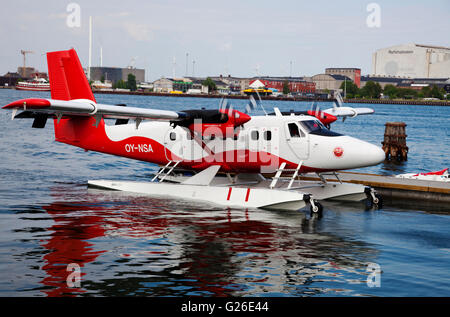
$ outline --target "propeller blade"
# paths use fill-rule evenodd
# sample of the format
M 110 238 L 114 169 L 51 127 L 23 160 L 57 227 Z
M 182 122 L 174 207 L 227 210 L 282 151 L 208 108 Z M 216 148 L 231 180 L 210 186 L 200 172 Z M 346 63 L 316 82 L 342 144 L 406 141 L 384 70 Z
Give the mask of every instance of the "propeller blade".
M 259 100 L 258 101 L 258 105 L 261 106 L 262 109 L 266 116 L 267 114 L 267 113 L 264 108 L 262 102 L 261 96 L 259 94 L 257 90 L 256 89 L 256 93 L 257 95 Z
M 249 101 L 247 105 L 246 104 L 245 113 L 247 114 L 251 113 L 253 110 L 257 108 L 257 104 L 253 96 L 254 95 L 250 95 L 249 97 Z

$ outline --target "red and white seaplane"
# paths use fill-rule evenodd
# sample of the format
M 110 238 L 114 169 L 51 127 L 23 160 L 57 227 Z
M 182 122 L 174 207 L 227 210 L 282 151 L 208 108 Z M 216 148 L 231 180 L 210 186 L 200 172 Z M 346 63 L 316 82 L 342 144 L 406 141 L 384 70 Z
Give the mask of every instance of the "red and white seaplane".
M 322 213 L 322 205 L 316 200 L 329 199 L 355 200 L 369 199 L 376 204 L 380 199 L 373 189 L 360 185 L 339 182 L 327 183 L 322 175 L 338 171 L 376 165 L 385 160 L 385 154 L 381 148 L 361 140 L 333 132 L 326 128 L 319 119 L 326 120 L 321 112 L 318 116 L 287 114 L 275 107 L 272 115 L 253 116 L 224 105 L 217 110 L 187 110 L 183 111 L 159 110 L 97 103 L 91 90 L 75 50 L 48 52 L 47 59 L 52 99 L 33 98 L 14 101 L 2 108 L 13 110 L 12 118 L 33 118 L 33 128 L 43 128 L 48 118 L 53 118 L 56 141 L 79 147 L 91 151 L 96 151 L 157 164 L 161 166 L 160 171 L 148 182 L 105 180 L 89 180 L 88 185 L 106 189 L 132 192 L 165 197 L 202 201 L 223 206 L 247 208 L 262 208 L 288 210 L 297 210 L 309 204 L 312 212 Z M 332 116 L 353 116 L 373 112 L 373 110 L 361 110 L 343 109 L 342 114 L 336 108 Z M 299 174 L 316 172 L 322 182 L 308 182 L 299 180 Z M 105 124 L 105 119 L 116 119 L 115 124 Z

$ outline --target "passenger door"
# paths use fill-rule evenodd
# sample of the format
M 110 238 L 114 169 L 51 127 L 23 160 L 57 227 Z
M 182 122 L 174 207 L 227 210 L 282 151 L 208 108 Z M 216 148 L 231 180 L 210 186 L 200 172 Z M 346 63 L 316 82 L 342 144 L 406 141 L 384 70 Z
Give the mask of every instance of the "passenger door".
M 300 160 L 306 160 L 309 156 L 309 135 L 301 128 L 297 122 L 292 121 L 285 124 L 286 136 L 286 140 L 289 146 L 294 153 Z

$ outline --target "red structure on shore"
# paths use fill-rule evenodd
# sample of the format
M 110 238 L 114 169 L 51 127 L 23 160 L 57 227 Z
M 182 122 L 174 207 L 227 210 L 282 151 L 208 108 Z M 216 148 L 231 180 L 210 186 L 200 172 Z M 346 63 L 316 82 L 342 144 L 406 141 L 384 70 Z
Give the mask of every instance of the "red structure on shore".
M 249 82 L 250 85 L 258 80 L 267 88 L 271 88 L 276 89 L 282 93 L 285 82 L 287 82 L 289 87 L 290 92 L 305 93 L 314 93 L 316 89 L 314 84 L 316 83 L 303 80 L 303 79 L 291 77 L 287 78 L 276 78 L 267 77 L 263 78 L 259 78 Z

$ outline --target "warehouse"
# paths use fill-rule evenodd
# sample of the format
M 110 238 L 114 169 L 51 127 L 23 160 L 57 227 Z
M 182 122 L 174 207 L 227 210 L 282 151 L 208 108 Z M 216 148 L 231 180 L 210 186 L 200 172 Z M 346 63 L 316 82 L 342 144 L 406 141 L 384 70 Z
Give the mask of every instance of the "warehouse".
M 393 46 L 377 50 L 372 57 L 372 75 L 379 76 L 390 76 L 416 78 L 446 78 L 450 77 L 450 48 L 437 46 L 432 46 L 416 44 L 406 44 Z
M 136 83 L 145 82 L 145 70 L 143 69 L 132 68 L 128 67 L 129 68 L 107 67 L 90 67 L 91 75 L 91 80 L 95 81 L 106 80 L 111 81 L 113 84 L 121 80 L 126 81 L 128 80 L 128 74 L 133 74 L 136 78 Z

